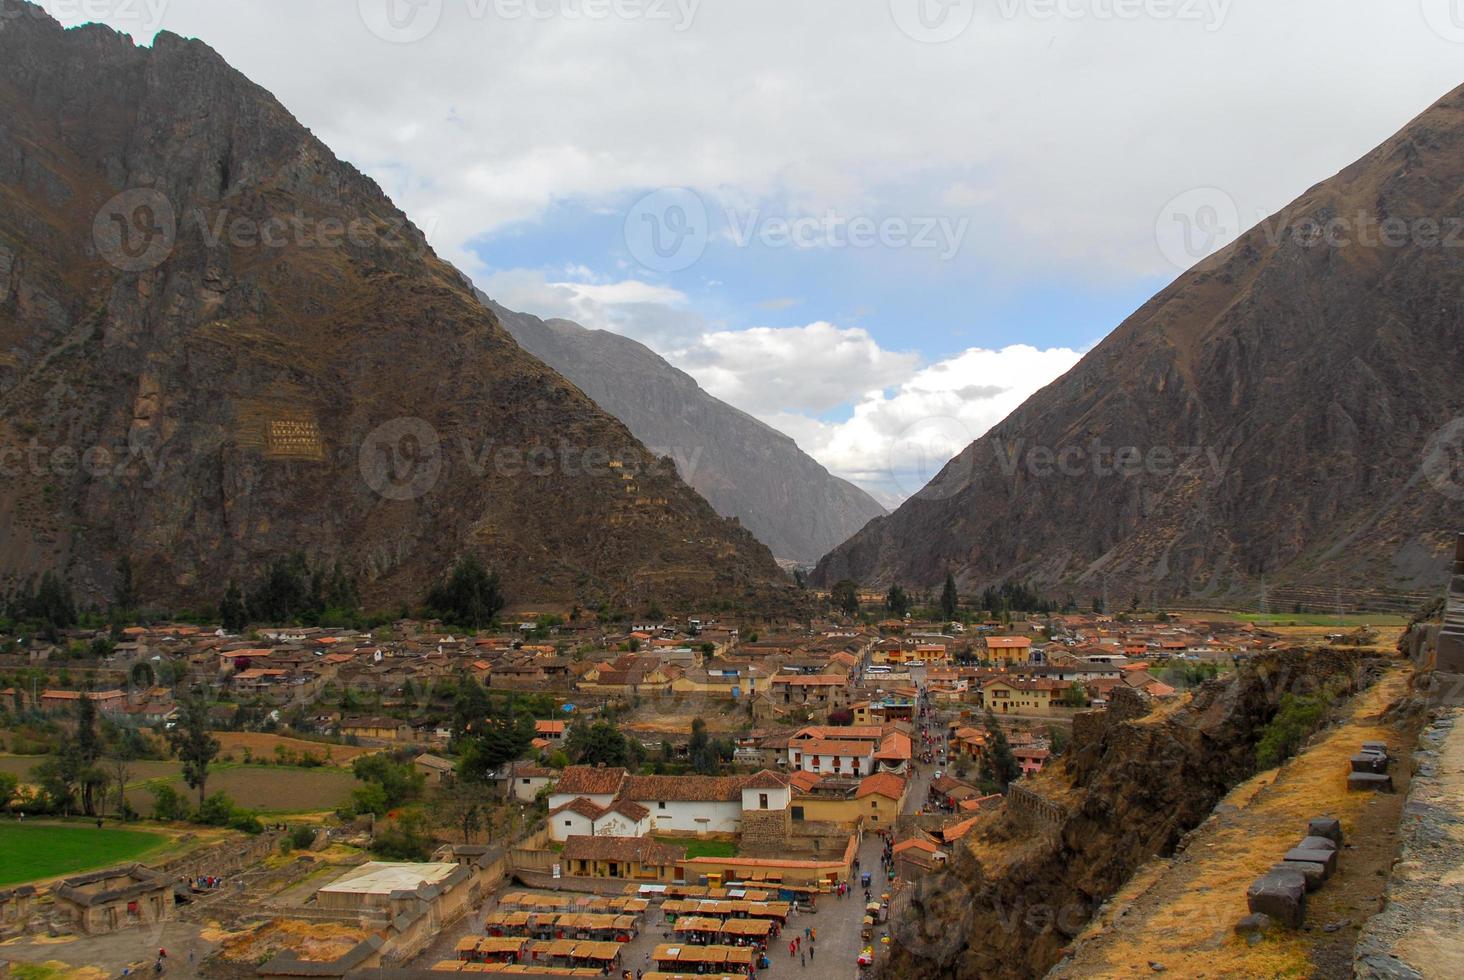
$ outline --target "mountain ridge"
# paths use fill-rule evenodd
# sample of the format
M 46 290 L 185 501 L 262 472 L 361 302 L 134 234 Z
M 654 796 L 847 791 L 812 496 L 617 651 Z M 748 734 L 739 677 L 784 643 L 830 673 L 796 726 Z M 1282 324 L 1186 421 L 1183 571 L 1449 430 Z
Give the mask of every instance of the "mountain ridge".
M 735 517 L 780 559 L 809 565 L 871 520 L 887 511 L 862 489 L 833 475 L 800 449 L 790 437 L 704 391 L 694 378 L 639 342 L 609 331 L 593 330 L 566 319 L 544 319 L 509 310 L 479 291 L 479 295 L 521 346 L 573 382 L 596 403 L 616 417 L 656 453 L 673 457 L 680 475 L 725 517 Z
M 1458 247 L 1429 247 L 1424 223 L 1463 215 L 1464 87 L 1445 96 L 1384 143 L 1188 271 L 1141 307 L 1073 368 L 956 456 L 920 493 L 822 559 L 813 580 L 824 586 L 847 576 L 867 584 L 937 585 L 949 571 L 969 590 L 1014 577 L 1028 579 L 1062 597 L 1112 587 L 1162 601 L 1193 597 L 1254 597 L 1269 584 L 1387 588 L 1433 587 L 1443 576 L 1448 529 L 1457 522 L 1464 486 L 1448 472 L 1448 456 L 1464 444 L 1464 382 L 1457 371 L 1464 264 Z M 1142 454 L 1136 474 L 1095 473 L 1093 439 L 1111 448 L 1133 446 Z M 1363 244 L 1361 230 L 1395 220 L 1410 230 L 1403 244 Z M 1155 468 L 1153 460 L 1192 447 L 1202 453 Z
M 770 553 L 747 532 L 726 521 L 584 394 L 520 348 L 374 182 L 333 154 L 266 91 L 233 69 L 206 44 L 162 31 L 148 48 L 98 24 L 66 30 L 38 8 L 27 4 L 0 32 L 0 436 L 11 472 L 0 491 L 0 588 L 55 570 L 70 579 L 83 601 L 101 601 L 112 592 L 118 558 L 128 557 L 143 600 L 178 608 L 216 602 L 228 581 L 256 582 L 271 559 L 296 551 L 359 576 L 364 601 L 380 605 L 418 600 L 459 554 L 473 551 L 499 571 L 512 601 L 643 606 L 776 603 L 788 588 Z

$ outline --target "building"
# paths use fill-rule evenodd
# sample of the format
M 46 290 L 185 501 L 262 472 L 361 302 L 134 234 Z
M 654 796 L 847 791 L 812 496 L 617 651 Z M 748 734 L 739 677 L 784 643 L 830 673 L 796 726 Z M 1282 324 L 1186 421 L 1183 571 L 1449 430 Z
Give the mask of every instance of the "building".
M 461 914 L 468 900 L 471 872 L 461 864 L 445 862 L 423 863 L 369 862 L 345 873 L 316 891 L 316 904 L 323 909 L 354 911 L 369 909 L 392 911 L 396 904 L 423 896 L 440 901 L 447 897 L 452 911 Z M 442 921 L 449 921 L 457 916 L 450 914 L 440 916 Z
M 439 785 L 451 782 L 455 774 L 455 764 L 449 760 L 433 755 L 424 753 L 413 760 L 413 767 L 418 771 L 424 774 L 428 783 Z
M 562 854 L 563 872 L 568 875 L 650 882 L 673 882 L 676 878 L 676 867 L 685 857 L 685 848 L 660 843 L 648 837 L 588 836 L 577 835 L 567 839 Z
M 982 641 L 983 658 L 1000 666 L 1028 663 L 1031 656 L 1032 638 L 1025 636 L 985 636 Z
M 1063 693 L 1069 685 L 1049 679 L 1021 679 L 1009 677 L 1002 677 L 987 681 L 982 686 L 982 704 L 997 714 L 1013 713 L 1031 715 L 1044 715 L 1049 713 L 1054 703 L 1060 703 Z
M 80 932 L 89 935 L 107 934 L 131 926 L 148 925 L 172 920 L 174 910 L 173 879 L 137 864 L 66 878 L 52 890 L 56 911 L 62 918 L 70 920 Z

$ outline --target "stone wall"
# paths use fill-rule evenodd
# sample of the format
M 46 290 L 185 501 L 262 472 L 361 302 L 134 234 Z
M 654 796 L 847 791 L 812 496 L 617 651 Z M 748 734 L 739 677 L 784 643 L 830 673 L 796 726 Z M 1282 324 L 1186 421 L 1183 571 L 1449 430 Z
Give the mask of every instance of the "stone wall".
M 1107 711 L 1107 723 L 1113 725 L 1126 720 L 1144 717 L 1152 709 L 1152 699 L 1145 693 L 1136 689 L 1122 686 L 1114 688 L 1110 695 L 1110 702 Z
M 781 850 L 787 848 L 792 828 L 792 823 L 789 809 L 785 808 L 778 810 L 749 810 L 743 812 L 741 824 L 741 847 L 746 850 L 761 849 Z
M 257 863 L 274 852 L 283 834 L 277 831 L 270 831 L 250 837 L 233 837 L 195 850 L 153 867 L 162 874 L 191 879 L 206 875 L 227 876 L 237 873 Z
M 1435 666 L 1438 671 L 1454 673 L 1464 673 L 1464 532 L 1457 535 L 1455 555 L 1444 614 L 1444 619 L 1438 636 Z
M 1080 710 L 1074 714 L 1071 745 L 1074 750 L 1098 742 L 1107 723 L 1107 713 L 1105 709 Z
M 1062 807 L 1033 792 L 1015 783 L 1009 785 L 1006 806 L 1013 817 L 1030 829 L 1036 831 L 1054 830 L 1060 827 L 1068 815 Z

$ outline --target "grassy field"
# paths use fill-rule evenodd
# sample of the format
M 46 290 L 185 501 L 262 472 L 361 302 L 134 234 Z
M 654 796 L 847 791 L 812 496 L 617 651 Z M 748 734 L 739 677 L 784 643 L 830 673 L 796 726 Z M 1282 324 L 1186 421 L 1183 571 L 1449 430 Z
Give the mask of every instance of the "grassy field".
M 378 748 L 334 744 L 253 732 L 213 732 L 213 736 L 221 745 L 221 755 L 232 755 L 238 761 L 243 761 L 244 749 L 248 749 L 255 760 L 264 759 L 273 761 L 276 748 L 281 747 L 296 755 L 310 754 L 333 766 L 348 766 L 356 757 L 382 751 Z
M 265 814 L 309 812 L 332 809 L 344 802 L 358 783 L 350 773 L 325 768 L 303 769 L 290 767 L 227 765 L 211 769 L 206 788 L 208 795 L 220 791 L 228 794 L 239 807 Z M 142 814 L 152 814 L 153 797 L 143 781 L 128 787 L 128 800 Z M 170 775 L 173 787 L 196 804 L 196 792 L 188 789 L 182 780 L 175 765 Z
M 153 833 L 105 828 L 99 829 L 89 825 L 60 825 L 0 821 L 0 853 L 5 857 L 0 863 L 0 886 L 4 886 L 132 861 L 166 844 L 167 836 Z
M 736 844 L 729 841 L 689 839 L 666 837 L 658 837 L 655 839 L 664 844 L 686 848 L 686 858 L 710 857 L 727 858 L 735 856 L 736 852 Z
M 1407 625 L 1407 617 L 1382 613 L 1350 614 L 1297 613 L 1274 612 L 1268 613 L 1255 612 L 1210 613 L 1178 613 L 1182 617 L 1218 621 L 1248 622 L 1261 626 L 1308 626 L 1353 629 L 1364 625 L 1374 627 Z

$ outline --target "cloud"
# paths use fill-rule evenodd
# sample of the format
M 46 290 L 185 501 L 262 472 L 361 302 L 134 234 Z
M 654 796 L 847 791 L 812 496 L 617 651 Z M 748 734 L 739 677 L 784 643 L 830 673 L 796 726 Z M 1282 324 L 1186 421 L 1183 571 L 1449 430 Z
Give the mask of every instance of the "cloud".
M 1023 343 L 995 350 L 972 348 L 928 365 L 914 352 L 886 350 L 864 330 L 823 322 L 791 327 L 758 327 L 742 330 L 709 329 L 695 314 L 681 307 L 684 297 L 633 281 L 610 283 L 548 282 L 542 272 L 514 270 L 492 276 L 484 290 L 504 305 L 544 316 L 562 316 L 639 339 L 675 337 L 676 344 L 658 347 L 669 362 L 691 374 L 708 392 L 784 432 L 831 471 L 857 483 L 891 507 L 920 489 L 949 459 L 1020 405 L 1026 398 L 1073 366 L 1084 352 L 1066 348 L 1040 349 Z

